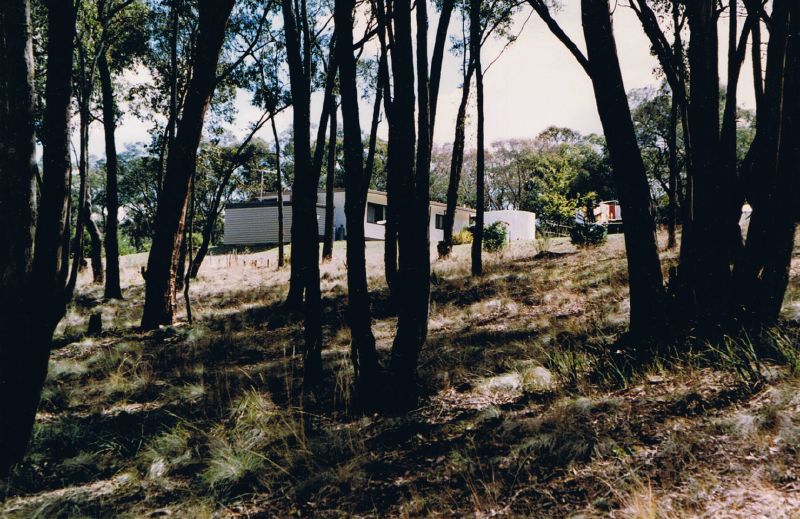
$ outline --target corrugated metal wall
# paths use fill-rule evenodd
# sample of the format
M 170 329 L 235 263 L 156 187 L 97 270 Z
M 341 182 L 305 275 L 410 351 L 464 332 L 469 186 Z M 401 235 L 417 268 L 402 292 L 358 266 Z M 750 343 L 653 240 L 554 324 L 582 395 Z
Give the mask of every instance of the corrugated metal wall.
M 225 212 L 224 233 L 223 244 L 230 245 L 272 244 L 278 243 L 278 206 L 248 207 L 232 207 L 226 208 Z M 292 215 L 292 208 L 289 204 L 283 207 L 284 225 L 284 242 L 289 243 L 291 239 Z M 317 206 L 318 233 L 321 237 L 324 233 L 325 208 Z

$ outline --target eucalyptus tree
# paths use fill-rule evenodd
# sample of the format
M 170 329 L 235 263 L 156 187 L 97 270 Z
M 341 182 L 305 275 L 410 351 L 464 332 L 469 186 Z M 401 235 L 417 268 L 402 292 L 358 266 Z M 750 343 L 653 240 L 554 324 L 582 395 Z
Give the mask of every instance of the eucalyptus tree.
M 353 54 L 353 13 L 355 5 L 353 0 L 336 0 L 334 15 L 337 34 L 336 53 L 340 74 L 342 109 L 346 192 L 345 209 L 347 224 L 347 272 L 348 296 L 347 321 L 351 331 L 351 356 L 357 381 L 362 399 L 375 398 L 380 369 L 373 335 L 365 256 L 364 215 L 371 171 L 369 166 L 365 167 L 359 113 L 356 74 L 356 60 Z M 335 143 L 335 135 L 332 130 L 332 139 Z M 333 121 L 331 127 L 335 128 Z
M 516 39 L 517 35 L 512 32 L 514 14 L 519 11 L 521 3 L 514 0 L 493 0 L 475 6 L 474 10 L 478 17 L 475 21 L 476 36 L 472 38 L 471 33 L 473 24 L 467 22 L 473 10 L 471 4 L 461 4 L 462 32 L 461 39 L 455 41 L 453 50 L 460 53 L 462 58 L 461 68 L 462 76 L 461 98 L 456 117 L 447 196 L 447 204 L 443 224 L 443 240 L 438 246 L 440 256 L 446 256 L 451 252 L 454 221 L 464 161 L 467 111 L 472 79 L 476 72 L 475 57 L 491 36 L 506 39 L 507 43 L 503 50 Z M 480 253 L 479 249 L 472 249 L 477 262 Z M 477 47 L 473 47 L 473 40 L 480 43 Z M 468 24 L 470 35 L 466 34 Z M 481 176 L 485 175 L 481 167 Z M 481 84 L 483 72 L 481 70 Z
M 294 158 L 294 179 L 292 191 L 292 268 L 288 303 L 296 307 L 302 300 L 305 317 L 304 342 L 304 383 L 311 386 L 319 382 L 322 374 L 321 347 L 322 336 L 321 319 L 321 302 L 318 255 L 318 235 L 316 215 L 316 201 L 318 178 L 312 166 L 310 136 L 310 107 L 312 64 L 312 45 L 307 3 L 303 0 L 298 14 L 293 0 L 282 0 L 282 8 L 286 49 L 290 80 L 293 114 Z
M 72 62 L 75 33 L 75 6 L 71 0 L 54 0 L 47 2 L 47 23 L 45 105 L 41 136 L 43 144 L 43 172 L 39 181 L 36 164 L 34 94 L 34 70 L 29 0 L 11 0 L 0 4 L 0 61 L 4 71 L 0 81 L 0 214 L 5 222 L 15 222 L 1 230 L 4 245 L 0 254 L 0 332 L 3 338 L 0 344 L 0 446 L 0 475 L 6 476 L 13 465 L 21 460 L 27 447 L 47 370 L 53 332 L 65 313 L 68 294 L 65 290 L 67 258 L 65 252 L 69 190 L 69 132 Z
M 655 237 L 655 225 L 650 210 L 650 192 L 645 169 L 637 142 L 618 58 L 610 8 L 607 0 L 582 0 L 581 7 L 584 37 L 587 51 L 585 55 L 567 35 L 553 17 L 547 4 L 541 0 L 529 0 L 530 4 L 552 32 L 572 54 L 591 80 L 613 167 L 616 186 L 625 219 L 624 234 L 629 277 L 630 305 L 630 331 L 636 337 L 650 337 L 659 335 L 665 324 L 665 293 Z
M 98 54 L 97 66 L 101 90 L 102 117 L 106 158 L 106 180 L 105 201 L 106 213 L 104 241 L 106 261 L 106 270 L 104 296 L 109 299 L 121 299 L 118 232 L 119 193 L 118 184 L 119 171 L 115 133 L 119 114 L 118 104 L 114 90 L 114 76 L 119 75 L 128 70 L 146 54 L 147 36 L 142 20 L 146 19 L 148 13 L 146 5 L 142 1 L 114 0 L 99 0 L 97 4 L 97 14 L 101 29 L 101 48 Z
M 183 239 L 185 217 L 189 200 L 189 191 L 206 112 L 217 84 L 217 71 L 218 61 L 225 37 L 228 20 L 234 5 L 234 0 L 227 0 L 220 2 L 209 3 L 203 2 L 198 5 L 198 24 L 197 47 L 193 53 L 191 77 L 186 88 L 186 94 L 173 146 L 168 150 L 167 163 L 163 186 L 159 193 L 152 247 L 148 259 L 146 274 L 146 289 L 142 328 L 151 329 L 172 322 L 176 305 L 176 271 L 178 267 L 178 258 Z

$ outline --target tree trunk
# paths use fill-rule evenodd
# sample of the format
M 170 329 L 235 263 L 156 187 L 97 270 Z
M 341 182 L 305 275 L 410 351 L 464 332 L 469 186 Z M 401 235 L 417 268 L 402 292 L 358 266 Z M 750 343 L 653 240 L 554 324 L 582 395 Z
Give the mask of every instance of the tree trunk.
M 729 205 L 732 199 L 735 179 L 720 160 L 719 86 L 718 67 L 717 22 L 714 12 L 716 3 L 712 0 L 699 0 L 686 6 L 691 32 L 689 49 L 690 79 L 689 123 L 692 155 L 691 168 L 692 195 L 688 209 L 689 220 L 685 222 L 680 266 L 682 281 L 688 289 L 687 300 L 681 305 L 689 310 L 689 318 L 694 318 L 710 333 L 725 319 L 725 311 L 729 302 L 730 268 L 733 253 L 730 237 Z
M 456 208 L 458 200 L 458 190 L 461 178 L 464 157 L 466 112 L 469 96 L 471 79 L 474 68 L 471 59 L 464 76 L 464 81 L 462 87 L 462 95 L 457 114 L 448 185 L 446 210 L 444 218 L 443 242 L 439 248 L 440 256 L 448 256 L 452 249 L 452 241 Z
M 118 214 L 119 210 L 118 189 L 118 166 L 115 135 L 116 123 L 114 105 L 114 97 L 113 86 L 106 52 L 101 52 L 98 61 L 98 67 L 101 84 L 103 111 L 103 121 L 106 157 L 106 209 L 107 213 L 105 229 L 106 279 L 104 294 L 105 299 L 122 299 L 120 280 L 118 231 Z
M 83 216 L 86 228 L 90 237 L 90 256 L 93 279 L 93 283 L 98 284 L 103 284 L 104 278 L 103 272 L 102 251 L 102 238 L 99 230 L 96 224 L 91 218 L 91 206 L 87 199 L 83 209 L 84 214 Z
M 669 156 L 668 160 L 669 174 L 668 188 L 667 192 L 668 198 L 667 220 L 668 238 L 667 248 L 671 250 L 676 247 L 677 193 L 677 185 L 679 172 L 677 142 L 678 106 L 674 96 L 671 96 L 671 102 L 669 124 L 669 132 L 667 142 Z
M 198 47 L 193 62 L 193 70 L 174 146 L 169 149 L 164 185 L 159 195 L 155 224 L 155 230 L 146 273 L 146 289 L 142 328 L 153 329 L 163 324 L 172 324 L 176 304 L 176 292 L 175 277 L 187 209 L 189 186 L 196 164 L 196 155 L 202 132 L 204 118 L 214 90 L 217 63 L 223 42 L 228 19 L 235 0 L 226 0 L 213 3 L 201 3 L 199 7 Z
M 351 356 L 359 392 L 368 407 L 374 407 L 375 389 L 379 380 L 379 366 L 372 326 L 366 266 L 365 249 L 364 217 L 369 180 L 368 173 L 364 168 L 358 103 L 359 99 L 356 77 L 356 63 L 353 53 L 353 0 L 337 0 L 334 14 L 338 37 L 336 52 L 339 64 L 343 129 L 346 193 L 345 208 L 347 232 L 347 272 L 348 294 L 347 321 L 351 331 Z M 331 142 L 335 147 L 335 112 L 333 112 L 331 125 L 332 131 Z
M 79 191 L 77 203 L 76 220 L 74 239 L 74 245 L 73 260 L 66 289 L 67 298 L 71 299 L 75 289 L 79 272 L 81 270 L 84 258 L 83 244 L 84 240 L 85 221 L 83 208 L 88 202 L 88 147 L 90 115 L 89 105 L 91 92 L 91 87 L 88 83 L 89 79 L 84 77 L 84 66 L 81 62 L 81 70 L 79 74 L 81 86 L 81 93 L 79 101 Z
M 476 215 L 471 252 L 471 271 L 473 276 L 479 276 L 483 274 L 482 253 L 484 222 L 485 175 L 484 154 L 484 127 L 483 98 L 483 81 L 481 59 L 481 35 L 480 18 L 481 0 L 470 0 L 470 54 L 475 68 L 477 103 L 477 145 L 476 168 Z
M 417 37 L 418 105 L 419 143 L 415 165 L 414 92 L 414 69 L 412 45 L 411 10 L 410 0 L 401 0 L 394 3 L 395 44 L 392 50 L 392 62 L 394 85 L 393 115 L 389 124 L 395 127 L 390 137 L 395 139 L 398 206 L 399 269 L 397 283 L 398 323 L 391 356 L 391 370 L 395 387 L 396 407 L 411 408 L 416 402 L 416 369 L 419 352 L 426 339 L 429 300 L 430 264 L 428 220 L 430 137 L 429 85 L 427 71 L 427 3 L 418 4 L 416 15 Z
M 770 40 L 768 44 L 766 78 L 755 138 L 750 153 L 753 157 L 746 175 L 749 186 L 748 198 L 753 208 L 745 248 L 735 266 L 734 279 L 736 290 L 737 314 L 747 325 L 760 326 L 772 324 L 778 319 L 788 281 L 797 214 L 795 197 L 800 184 L 797 165 L 800 160 L 800 102 L 796 93 L 800 86 L 800 6 L 786 0 L 775 0 L 770 18 Z
M 304 386 L 314 386 L 320 382 L 322 374 L 321 347 L 322 336 L 321 323 L 321 299 L 319 277 L 319 247 L 316 208 L 318 177 L 311 163 L 310 132 L 310 98 L 309 71 L 304 65 L 304 54 L 308 51 L 301 48 L 298 25 L 292 0 L 282 0 L 282 7 L 292 96 L 295 168 L 292 193 L 292 266 L 300 285 L 301 294 L 305 291 L 304 306 L 305 319 L 304 336 Z
M 328 141 L 327 171 L 326 174 L 326 195 L 325 224 L 322 255 L 323 262 L 331 260 L 333 251 L 334 226 L 334 190 L 335 170 L 337 147 L 337 110 L 334 102 L 334 106 L 330 113 L 330 133 Z
M 334 49 L 336 36 L 334 31 L 331 41 L 331 52 L 329 52 L 329 61 L 323 100 L 323 107 L 321 112 L 313 158 L 309 159 L 309 174 L 318 183 L 323 161 L 325 138 L 328 118 L 331 110 L 335 110 L 334 93 L 336 70 L 335 54 Z M 304 299 L 304 285 L 302 274 L 303 265 L 313 260 L 318 272 L 318 248 L 304 247 L 303 238 L 292 233 L 291 239 L 292 247 L 290 282 L 289 291 L 284 306 L 292 310 L 298 310 L 302 308 Z M 296 106 L 295 98 L 302 94 L 310 97 L 310 87 L 306 78 L 302 87 L 307 94 L 292 91 L 293 105 Z M 298 63 L 295 74 L 306 74 L 302 64 L 304 58 L 298 58 Z M 294 212 L 295 189 L 297 180 L 295 175 L 292 192 L 293 216 Z M 309 112 L 304 118 L 309 120 L 308 124 L 310 132 L 310 102 L 308 101 L 309 106 L 303 110 Z M 317 186 L 315 182 L 313 202 L 316 206 Z M 313 258 L 304 259 L 303 254 L 308 251 Z M 304 140 L 309 142 L 309 158 L 310 156 L 310 142 L 307 136 Z
M 442 67 L 447 39 L 449 25 L 451 17 L 455 4 L 455 0 L 444 0 L 440 11 L 430 69 L 430 119 L 431 141 L 433 141 L 433 137 L 435 130 L 435 122 L 438 103 L 438 98 Z
M 47 75 L 43 132 L 43 174 L 37 215 L 35 197 L 36 164 L 34 126 L 34 64 L 29 1 L 13 0 L 0 4 L 0 60 L 4 72 L 0 78 L 0 216 L 3 222 L 14 222 L 2 231 L 3 248 L 0 257 L 0 334 L 4 339 L 0 343 L 0 476 L 6 476 L 11 466 L 23 458 L 31 433 L 42 387 L 46 377 L 53 330 L 67 309 L 61 267 L 69 190 L 69 109 L 71 97 L 72 55 L 75 31 L 75 13 L 73 3 L 67 0 L 49 2 L 48 9 Z
M 283 211 L 284 207 L 283 194 L 283 187 L 281 171 L 280 143 L 275 121 L 274 114 L 271 114 L 271 124 L 275 145 L 276 179 L 276 188 L 278 199 L 278 267 L 281 268 L 285 265 L 284 240 L 284 220 Z
M 650 210 L 650 194 L 645 169 L 637 143 L 617 54 L 608 0 L 582 0 L 582 17 L 591 77 L 601 121 L 611 157 L 615 180 L 625 220 L 624 233 L 629 276 L 630 298 L 630 330 L 632 335 L 642 337 L 656 336 L 665 324 L 663 282 L 655 238 L 655 226 Z

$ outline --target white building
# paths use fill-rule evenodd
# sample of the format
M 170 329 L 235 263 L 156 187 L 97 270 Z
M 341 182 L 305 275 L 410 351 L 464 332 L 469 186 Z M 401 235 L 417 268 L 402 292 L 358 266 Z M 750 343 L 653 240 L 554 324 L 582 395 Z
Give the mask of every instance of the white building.
M 486 211 L 484 214 L 484 225 L 487 226 L 498 221 L 506 223 L 509 231 L 509 241 L 520 241 L 535 240 L 536 234 L 536 217 L 534 213 L 526 211 L 514 210 L 498 210 L 494 211 Z
M 257 201 L 229 204 L 225 210 L 224 245 L 232 245 L 275 244 L 278 240 L 278 210 L 277 193 L 268 193 Z M 385 234 L 387 196 L 385 192 L 369 190 L 367 196 L 367 204 L 364 218 L 365 236 L 367 240 L 384 240 Z M 334 239 L 344 239 L 346 232 L 346 218 L 344 210 L 345 196 L 345 189 L 335 189 L 333 198 L 334 212 L 333 219 Z M 438 202 L 430 202 L 430 240 L 433 245 L 443 239 L 443 222 L 446 205 Z M 284 218 L 284 243 L 290 242 L 292 222 L 291 193 L 285 192 L 283 196 L 284 200 L 283 214 Z M 457 206 L 454 223 L 454 233 L 469 226 L 475 210 Z M 317 196 L 317 216 L 319 236 L 323 236 L 325 225 L 326 193 L 322 189 Z

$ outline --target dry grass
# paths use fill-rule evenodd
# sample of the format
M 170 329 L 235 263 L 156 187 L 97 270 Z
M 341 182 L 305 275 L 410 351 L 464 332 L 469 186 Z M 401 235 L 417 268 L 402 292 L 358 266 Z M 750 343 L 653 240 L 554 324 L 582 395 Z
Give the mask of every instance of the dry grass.
M 324 310 L 326 393 L 304 396 L 300 384 L 302 322 L 280 309 L 290 269 L 277 270 L 277 251 L 209 256 L 191 289 L 195 325 L 185 324 L 181 305 L 177 324 L 144 335 L 135 328 L 141 315 L 143 254 L 123 258 L 124 301 L 105 303 L 84 272 L 78 298 L 60 327 L 30 453 L 4 487 L 0 517 L 171 515 L 181 517 L 241 516 L 387 517 L 602 516 L 646 518 L 725 515 L 790 517 L 800 504 L 800 423 L 798 331 L 791 323 L 767 337 L 734 338 L 711 351 L 658 360 L 640 370 L 612 349 L 627 317 L 626 274 L 622 236 L 612 236 L 602 248 L 575 250 L 564 240 L 513 244 L 501 253 L 486 256 L 484 277 L 469 276 L 469 245 L 457 246 L 450 258 L 433 262 L 430 335 L 418 368 L 423 397 L 419 409 L 402 416 L 360 415 L 353 403 L 348 331 L 343 323 L 346 288 L 343 243 L 336 243 L 333 260 L 321 266 Z M 367 256 L 375 317 L 374 330 L 380 355 L 388 355 L 397 321 L 387 308 L 382 243 L 369 242 Z M 800 262 L 796 262 L 783 314 L 797 319 Z M 97 338 L 83 337 L 90 313 L 101 311 L 104 333 Z M 762 343 L 772 344 L 770 361 L 752 355 Z M 676 253 L 663 253 L 665 269 Z

